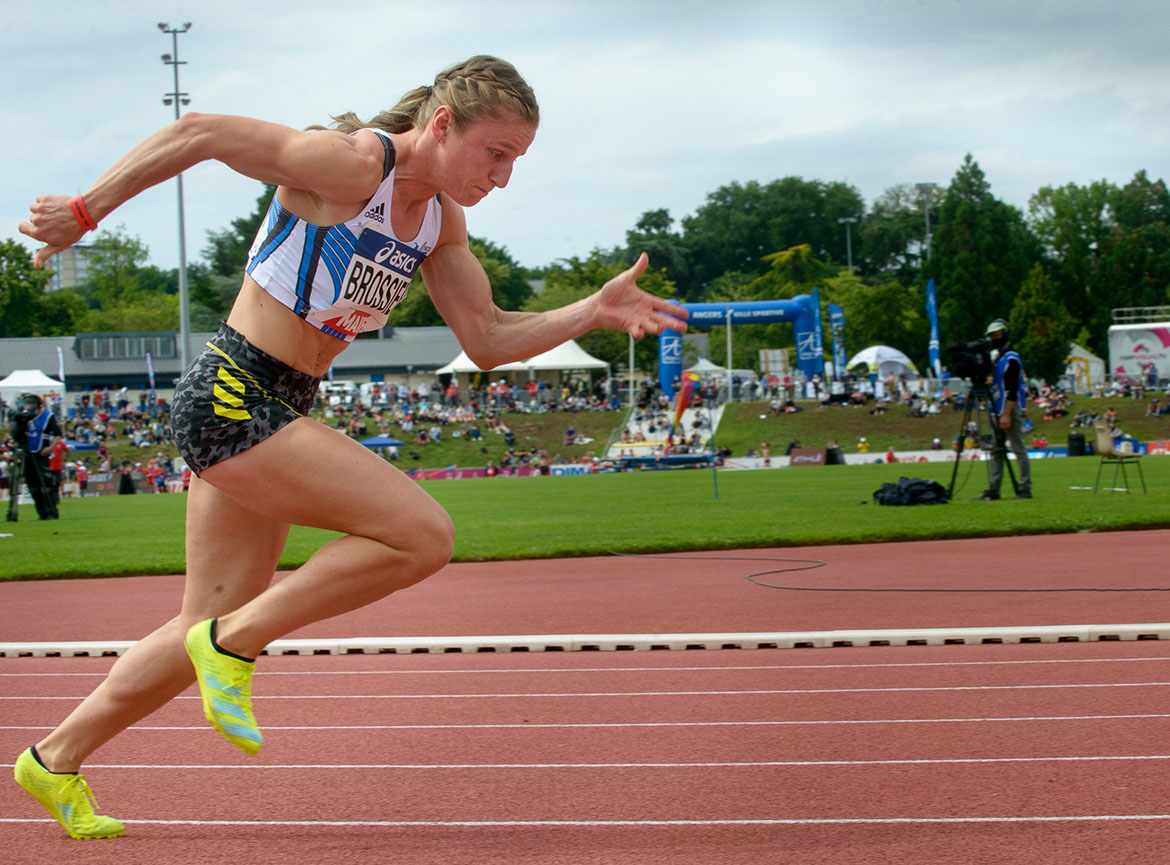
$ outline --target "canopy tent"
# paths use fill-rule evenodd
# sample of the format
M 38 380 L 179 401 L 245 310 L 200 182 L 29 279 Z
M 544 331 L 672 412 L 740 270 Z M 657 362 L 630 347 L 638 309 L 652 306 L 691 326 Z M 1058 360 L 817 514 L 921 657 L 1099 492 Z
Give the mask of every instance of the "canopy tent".
M 726 373 L 726 368 L 718 365 L 706 358 L 700 357 L 697 363 L 688 368 L 686 372 L 694 372 L 703 375 L 717 375 Z
M 490 370 L 483 370 L 471 361 L 465 351 L 461 351 L 458 356 L 446 365 L 436 370 L 436 374 L 468 373 L 485 372 Z M 528 369 L 522 362 L 514 362 L 495 367 L 491 371 L 516 371 Z
M 916 365 L 902 352 L 889 346 L 879 345 L 874 345 L 860 351 L 849 360 L 846 366 L 849 370 L 861 364 L 867 365 L 869 373 L 876 373 L 879 378 L 884 378 L 890 374 L 899 375 L 909 372 L 917 373 Z
M 404 446 L 405 443 L 393 437 L 382 435 L 377 435 L 363 440 L 359 443 L 369 448 L 380 447 L 391 447 Z
M 600 369 L 609 368 L 607 363 L 591 355 L 579 346 L 575 340 L 570 340 L 554 348 L 524 362 L 523 367 L 531 371 L 538 370 L 569 370 Z
M 28 392 L 35 393 L 43 397 L 51 393 L 64 393 L 64 383 L 48 376 L 39 370 L 16 370 L 0 381 L 0 396 L 11 406 L 20 394 Z
M 584 350 L 572 339 L 554 348 L 528 360 L 500 365 L 489 370 L 482 370 L 469 359 L 465 351 L 461 351 L 456 358 L 436 371 L 437 374 L 515 371 L 562 370 L 603 369 L 609 366 L 606 362 L 594 357 Z
M 1074 392 L 1086 394 L 1091 394 L 1095 385 L 1099 383 L 1104 383 L 1106 378 L 1106 366 L 1104 360 L 1076 343 L 1070 343 L 1069 350 L 1066 360 L 1066 376 L 1072 379 Z

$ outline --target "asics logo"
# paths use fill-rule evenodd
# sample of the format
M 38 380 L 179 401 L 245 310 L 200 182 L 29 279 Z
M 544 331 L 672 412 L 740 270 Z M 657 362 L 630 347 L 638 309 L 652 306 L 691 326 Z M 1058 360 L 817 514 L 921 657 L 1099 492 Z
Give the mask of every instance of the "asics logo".
M 380 249 L 374 256 L 374 262 L 381 264 L 396 251 L 396 243 L 391 242 Z

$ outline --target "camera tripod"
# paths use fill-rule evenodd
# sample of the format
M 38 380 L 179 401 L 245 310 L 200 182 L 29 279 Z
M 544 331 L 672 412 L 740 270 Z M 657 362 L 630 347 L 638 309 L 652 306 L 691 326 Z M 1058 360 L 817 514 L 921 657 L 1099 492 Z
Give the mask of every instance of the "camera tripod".
M 22 485 L 24 481 L 23 472 L 24 457 L 21 452 L 13 462 L 10 477 L 10 495 L 6 518 L 8 522 L 17 522 L 19 518 L 19 499 Z
M 955 459 L 948 491 L 948 497 L 953 498 L 956 479 L 965 440 L 973 419 L 975 447 L 985 452 L 986 470 L 990 472 L 990 457 L 1001 450 L 1013 491 L 1018 494 L 1019 488 L 1015 473 L 1010 461 L 1007 457 L 1007 446 L 1006 435 L 999 425 L 1000 416 L 991 410 L 991 396 L 988 388 L 973 385 L 967 395 L 961 427 L 955 441 Z M 981 426 L 981 417 L 986 414 L 989 429 L 985 432 Z M 980 411 L 980 403 L 986 403 L 986 413 Z

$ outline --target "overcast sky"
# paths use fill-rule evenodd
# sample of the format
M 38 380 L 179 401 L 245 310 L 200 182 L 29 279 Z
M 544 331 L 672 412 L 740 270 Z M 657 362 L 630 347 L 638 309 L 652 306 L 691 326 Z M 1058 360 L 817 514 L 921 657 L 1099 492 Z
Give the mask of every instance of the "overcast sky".
M 16 227 L 36 193 L 80 193 L 126 150 L 174 116 L 161 97 L 172 89 L 172 69 L 159 59 L 172 45 L 156 22 L 193 25 L 179 40 L 181 87 L 191 95 L 189 110 L 250 115 L 300 128 L 349 109 L 368 118 L 446 66 L 481 52 L 511 60 L 532 85 L 541 104 L 542 128 L 508 185 L 468 211 L 469 231 L 507 248 L 521 264 L 533 266 L 622 244 L 643 211 L 666 207 L 676 220 L 695 212 L 710 193 L 727 183 L 795 176 L 854 184 L 869 206 L 890 185 L 928 181 L 947 184 L 968 151 L 981 165 L 997 197 L 1022 208 L 1039 187 L 1104 179 L 1122 185 L 1143 168 L 1154 178 L 1170 177 L 1170 7 L 1162 0 L 769 0 L 765 2 L 444 0 L 281 0 L 158 2 L 61 0 L 48 6 L 0 0 L 0 160 L 0 236 L 23 240 Z M 207 234 L 252 211 L 260 185 L 211 162 L 184 175 L 188 260 L 200 258 Z M 147 243 L 153 264 L 169 268 L 178 264 L 177 192 L 173 181 L 149 190 L 105 219 Z

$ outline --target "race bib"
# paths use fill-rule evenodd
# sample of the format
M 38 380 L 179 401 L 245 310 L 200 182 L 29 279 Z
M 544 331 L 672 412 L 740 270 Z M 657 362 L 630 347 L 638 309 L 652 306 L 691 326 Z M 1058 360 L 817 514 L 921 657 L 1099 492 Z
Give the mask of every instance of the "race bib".
M 352 259 L 342 281 L 339 294 L 330 308 L 317 312 L 316 317 L 329 328 L 347 337 L 384 326 L 390 310 L 404 299 L 414 273 L 426 256 L 423 252 L 367 226 L 358 237 Z

